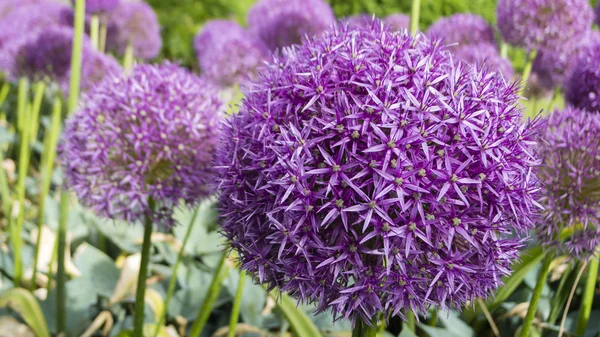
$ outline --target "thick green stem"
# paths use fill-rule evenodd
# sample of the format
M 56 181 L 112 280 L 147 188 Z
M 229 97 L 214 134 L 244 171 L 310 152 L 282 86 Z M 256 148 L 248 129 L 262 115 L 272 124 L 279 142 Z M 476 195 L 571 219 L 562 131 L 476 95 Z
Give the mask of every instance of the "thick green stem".
M 160 318 L 158 322 L 153 336 L 157 337 L 161 327 L 164 323 L 166 319 L 166 311 L 167 311 L 174 292 L 177 278 L 177 272 L 182 259 L 184 254 L 186 244 L 190 236 L 198 215 L 199 209 L 200 208 L 196 208 L 193 214 L 188 227 L 185 235 L 176 261 L 173 267 L 171 277 L 169 283 L 167 294 L 164 307 L 166 308 L 161 314 Z
M 125 74 L 130 75 L 133 67 L 134 57 L 134 51 L 132 43 L 131 42 L 127 44 L 124 56 L 123 65 L 125 73 Z
M 228 337 L 235 337 L 235 332 L 239 317 L 240 308 L 244 285 L 246 278 L 246 270 L 241 270 L 239 277 L 238 285 L 230 317 Z
M 508 53 L 508 45 L 507 43 L 503 41 L 500 46 L 500 56 L 505 59 L 507 59 Z
M 49 263 L 49 267 L 48 280 L 46 288 L 47 292 L 51 292 L 50 291 L 52 287 L 52 283 L 54 275 L 54 267 L 53 269 L 56 259 L 57 261 L 58 249 L 58 239 L 55 239 L 55 240 L 50 261 Z
M 542 292 L 550 269 L 550 265 L 552 261 L 554 256 L 553 252 L 548 252 L 543 261 L 533 293 L 524 322 L 522 326 L 521 337 L 529 337 L 529 336 L 537 310 L 538 305 L 541 298 Z
M 416 331 L 416 321 L 415 316 L 412 310 L 408 310 L 407 314 L 406 315 L 406 321 L 404 325 L 407 328 L 411 331 L 414 332 Z
M 352 332 L 352 337 L 376 337 L 377 333 L 377 319 L 378 318 L 374 317 L 371 322 L 371 325 L 368 324 L 359 319 L 358 318 L 356 322 Z
M 73 113 L 77 105 L 79 97 L 80 89 L 82 54 L 83 36 L 84 32 L 85 14 L 85 0 L 76 0 L 75 5 L 74 30 L 74 35 L 71 59 L 71 73 L 69 90 L 68 111 L 69 114 Z
M 10 86 L 9 82 L 5 82 L 2 86 L 2 89 L 0 89 L 0 105 L 2 105 L 5 101 L 8 96 L 8 94 L 10 90 Z
M 35 290 L 36 282 L 37 268 L 42 236 L 42 229 L 44 221 L 45 211 L 45 202 L 50 189 L 52 173 L 56 156 L 56 150 L 58 138 L 60 133 L 62 104 L 60 98 L 57 98 L 54 103 L 51 125 L 50 129 L 46 130 L 46 135 L 44 143 L 44 151 L 42 154 L 42 162 L 40 182 L 41 183 L 40 190 L 38 225 L 38 232 L 34 257 L 33 272 L 32 277 L 31 290 Z
M 27 79 L 23 77 L 19 79 L 18 85 L 17 108 L 17 132 L 23 132 L 23 126 L 26 121 L 24 120 L 26 116 L 24 115 L 26 107 L 27 102 L 28 90 Z
M 40 112 L 46 86 L 44 81 L 40 81 L 36 83 L 34 97 L 31 114 L 30 115 L 31 119 L 31 123 L 30 144 L 34 144 L 37 139 L 38 130 L 39 126 L 39 120 Z
M 0 193 L 2 208 L 5 218 L 9 220 L 10 224 L 11 212 L 12 198 L 10 192 L 10 188 L 9 188 L 7 175 L 2 164 L 4 161 L 4 147 L 0 145 Z
M 56 290 L 57 297 L 56 306 L 56 327 L 57 335 L 65 333 L 66 325 L 66 275 L 65 264 L 66 242 L 67 225 L 69 204 L 69 192 L 63 190 L 60 197 L 59 216 L 59 220 L 57 238 L 57 254 L 58 260 L 56 280 L 57 281 Z
M 141 261 L 137 284 L 135 304 L 134 326 L 133 337 L 143 337 L 144 316 L 146 283 L 147 277 L 151 243 L 151 237 L 153 226 L 150 217 L 146 217 L 144 228 L 144 234 L 141 255 Z M 152 199 L 150 202 L 150 208 L 154 208 Z
M 94 49 L 99 50 L 99 46 L 100 24 L 100 20 L 98 16 L 99 15 L 92 15 L 90 25 L 90 38 L 92 45 Z
M 594 299 L 596 284 L 598 278 L 599 262 L 600 255 L 596 253 L 596 256 L 591 258 L 591 261 L 589 262 L 588 273 L 586 284 L 582 298 L 582 303 L 581 301 L 577 324 L 575 332 L 579 335 L 584 335 L 590 316 L 592 305 Z
M 537 50 L 534 49 L 529 52 L 525 66 L 523 70 L 521 78 L 522 78 L 522 85 L 519 94 L 522 95 L 527 86 L 528 81 L 531 74 L 533 63 L 535 59 L 537 54 Z
M 103 15 L 100 19 L 99 43 L 99 51 L 104 52 L 105 52 L 106 48 L 107 28 L 107 20 L 106 15 Z
M 226 261 L 227 253 L 224 251 L 213 277 L 211 284 L 206 294 L 205 298 L 192 327 L 189 336 L 192 337 L 199 337 L 210 315 L 211 310 L 220 292 L 223 280 L 224 280 L 228 273 L 229 269 L 226 265 Z
M 414 35 L 418 32 L 419 28 L 420 6 L 421 0 L 412 0 L 411 10 L 410 21 L 410 31 L 412 35 Z

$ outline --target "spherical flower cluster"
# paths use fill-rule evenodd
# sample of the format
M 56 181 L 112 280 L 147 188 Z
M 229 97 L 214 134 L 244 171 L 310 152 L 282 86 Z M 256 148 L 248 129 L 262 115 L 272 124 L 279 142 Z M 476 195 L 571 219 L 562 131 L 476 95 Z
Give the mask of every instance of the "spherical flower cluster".
M 119 5 L 120 0 L 85 0 L 85 7 L 86 13 L 94 14 L 103 13 L 109 12 L 115 9 Z M 70 0 L 74 4 L 76 0 Z
M 458 62 L 464 62 L 477 65 L 481 67 L 487 68 L 492 71 L 498 72 L 503 75 L 505 79 L 509 80 L 513 77 L 514 73 L 511 63 L 506 59 L 500 56 L 496 47 L 491 44 L 486 43 L 478 45 L 468 45 L 457 48 L 454 52 L 454 60 Z
M 550 116 L 542 133 L 539 152 L 543 160 L 543 164 L 539 174 L 544 193 L 541 202 L 545 208 L 543 221 L 538 225 L 538 236 L 547 247 L 554 248 L 561 253 L 567 253 L 583 259 L 593 256 L 600 246 L 600 137 L 600 114 L 569 107 L 562 111 L 554 111 Z
M 305 36 L 311 36 L 320 34 L 336 21 L 331 7 L 323 0 L 259 0 L 250 10 L 247 18 L 251 31 L 264 41 L 268 48 L 272 50 L 278 49 L 295 44 L 299 44 Z
M 580 57 L 584 54 L 587 49 L 595 44 L 600 43 L 600 33 L 596 31 L 591 30 L 581 39 L 570 41 L 567 47 L 557 50 L 540 50 L 535 59 L 533 65 L 533 71 L 539 75 L 541 85 L 548 90 L 552 90 L 556 87 L 562 85 L 572 72 Z
M 489 24 L 481 17 L 477 15 L 461 13 L 453 15 L 449 17 L 442 18 L 430 26 L 426 33 L 431 38 L 442 39 L 444 43 L 448 45 L 453 44 L 458 44 L 458 46 L 485 44 L 490 44 L 495 45 L 495 40 L 493 27 Z
M 593 20 L 593 12 L 587 0 L 499 0 L 497 8 L 497 17 L 498 27 L 504 41 L 516 46 L 530 49 L 554 49 L 561 48 L 572 39 L 578 39 L 589 30 Z
M 156 223 L 169 226 L 173 224 L 172 213 L 182 199 L 189 206 L 194 206 L 202 198 L 212 194 L 211 184 L 214 178 L 212 165 L 213 153 L 218 137 L 218 124 L 220 120 L 222 104 L 218 98 L 218 92 L 198 77 L 173 64 L 166 63 L 159 65 L 137 65 L 130 76 L 122 76 L 111 81 L 105 81 L 82 99 L 79 110 L 67 121 L 60 149 L 61 160 L 64 166 L 66 183 L 77 195 L 81 203 L 104 217 L 132 222 L 149 217 Z M 151 205 L 150 198 L 156 205 L 155 209 Z
M 402 14 L 392 14 L 388 16 L 384 19 L 385 23 L 390 26 L 390 29 L 394 31 L 406 30 L 410 29 L 410 18 L 408 15 Z
M 204 25 L 194 39 L 194 45 L 199 64 L 203 75 L 208 76 L 212 80 L 223 85 L 231 85 L 256 76 L 258 68 L 270 53 L 261 40 L 257 39 L 249 32 L 233 21 L 223 20 L 213 20 Z
M 1 1 L 0 2 L 0 19 L 4 18 L 6 15 L 10 14 L 10 12 L 16 8 L 17 8 L 22 5 L 25 5 L 33 3 L 37 3 L 41 1 L 42 0 L 3 0 Z
M 596 43 L 586 49 L 578 59 L 565 86 L 565 97 L 568 102 L 576 107 L 594 112 L 600 112 L 600 68 L 597 61 L 600 60 L 600 43 Z
M 109 30 L 107 36 L 107 49 L 119 55 L 123 55 L 128 45 L 131 44 L 133 48 L 133 53 L 136 58 L 151 59 L 158 55 L 162 46 L 162 40 L 160 34 L 160 26 L 156 15 L 151 6 L 142 1 L 122 1 L 110 14 L 108 17 Z
M 89 91 L 106 79 L 112 79 L 119 76 L 123 73 L 123 69 L 115 58 L 106 54 L 97 51 L 92 49 L 86 49 L 83 54 L 82 63 L 80 89 L 84 93 Z M 65 81 L 63 85 L 63 92 L 68 92 L 67 81 Z M 70 78 L 70 72 L 68 77 Z
M 423 315 L 429 306 L 443 308 L 458 307 L 475 298 L 484 298 L 501 284 L 501 277 L 511 272 L 509 266 L 517 257 L 522 235 L 535 225 L 537 189 L 535 146 L 536 124 L 522 123 L 522 109 L 518 103 L 518 86 L 487 70 L 455 65 L 441 41 L 431 41 L 422 34 L 412 38 L 408 32 L 392 33 L 379 21 L 366 28 L 334 27 L 321 38 L 310 39 L 278 56 L 261 71 L 261 77 L 248 87 L 239 113 L 225 121 L 223 147 L 219 155 L 221 231 L 239 254 L 242 268 L 256 275 L 259 281 L 286 291 L 302 301 L 316 302 L 320 311 L 331 309 L 335 316 L 368 321 L 378 312 L 395 315 L 406 307 Z

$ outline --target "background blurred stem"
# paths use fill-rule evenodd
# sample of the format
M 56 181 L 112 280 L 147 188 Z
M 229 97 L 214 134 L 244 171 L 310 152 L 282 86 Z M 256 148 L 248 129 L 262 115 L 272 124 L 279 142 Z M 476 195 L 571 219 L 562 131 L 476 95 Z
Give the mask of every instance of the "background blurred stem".
M 99 37 L 99 41 L 98 48 L 99 46 L 99 51 L 104 52 L 105 52 L 106 48 L 107 30 L 107 19 L 105 15 L 103 15 L 100 19 Z
M 369 325 L 361 320 L 360 318 L 356 320 L 355 325 L 352 332 L 352 337 L 375 337 L 377 334 L 377 320 L 376 315 L 372 320 L 370 325 Z
M 410 21 L 410 31 L 412 35 L 414 35 L 418 32 L 419 28 L 420 6 L 421 0 L 412 0 L 411 10 Z
M 10 191 L 8 183 L 8 179 L 3 165 L 4 161 L 4 148 L 0 146 L 0 196 L 2 199 L 2 208 L 5 218 L 9 220 L 10 224 L 11 212 L 11 206 L 12 204 Z
M 60 197 L 59 220 L 57 238 L 57 254 L 58 260 L 56 280 L 57 280 L 56 292 L 57 296 L 56 309 L 56 327 L 57 335 L 65 333 L 66 323 L 66 281 L 65 264 L 66 242 L 66 236 L 68 216 L 69 199 L 68 192 L 63 190 Z
M 588 274 L 585 288 L 582 297 L 582 301 L 580 307 L 577 324 L 575 332 L 579 335 L 584 335 L 587 326 L 591 311 L 595 293 L 596 284 L 598 276 L 600 254 L 597 253 L 594 257 L 592 257 L 589 263 Z
M 25 118 L 24 113 L 27 101 L 28 88 L 27 83 L 27 78 L 21 78 L 18 83 L 17 109 L 17 131 L 22 133 L 24 121 L 23 119 Z
M 224 251 L 214 275 L 210 286 L 207 292 L 202 306 L 199 310 L 198 314 L 190 331 L 189 337 L 199 337 L 210 315 L 211 310 L 220 292 L 223 280 L 224 280 L 228 273 L 229 269 L 226 265 L 227 253 L 228 252 Z
M 527 86 L 528 81 L 531 74 L 533 63 L 535 59 L 537 54 L 537 50 L 533 49 L 529 53 L 527 57 L 526 63 L 523 70 L 521 78 L 522 78 L 522 85 L 518 95 L 522 96 Z
M 34 95 L 31 114 L 30 113 L 31 119 L 31 127 L 30 140 L 30 144 L 33 145 L 37 139 L 37 137 L 39 126 L 39 120 L 40 112 L 46 86 L 44 81 L 40 81 L 35 84 Z
M 502 41 L 500 45 L 500 55 L 503 59 L 507 59 L 508 53 L 508 44 L 506 42 Z
M 240 310 L 241 300 L 243 293 L 244 284 L 246 279 L 246 270 L 241 270 L 237 287 L 236 295 L 234 300 L 230 318 L 229 326 L 228 337 L 235 337 L 235 333 L 237 324 L 239 319 L 239 314 Z
M 183 241 L 176 261 L 173 267 L 171 277 L 169 283 L 167 294 L 164 307 L 165 309 L 157 323 L 155 331 L 153 336 L 157 337 L 161 327 L 163 326 L 166 319 L 166 311 L 168 310 L 170 302 L 174 292 L 177 278 L 177 272 L 180 264 L 183 257 L 186 244 L 189 238 L 197 218 L 199 210 L 198 206 L 194 211 L 187 230 Z
M 133 46 L 131 42 L 130 41 L 127 45 L 125 52 L 123 64 L 124 70 L 126 75 L 130 75 L 132 70 L 134 59 L 134 53 Z
M 552 251 L 547 253 L 543 261 L 533 293 L 532 298 L 531 298 L 526 316 L 522 326 L 521 337 L 528 337 L 536 314 L 538 305 L 541 297 L 542 291 L 546 282 L 550 267 L 550 263 L 551 263 L 553 259 L 554 254 Z
M 146 216 L 144 227 L 144 234 L 141 255 L 141 260 L 137 284 L 135 304 L 134 322 L 133 333 L 133 337 L 144 337 L 143 334 L 145 303 L 145 298 L 146 284 L 150 254 L 151 240 L 151 236 L 153 228 L 152 219 L 148 216 Z M 154 210 L 154 202 L 151 198 L 148 202 L 151 210 Z
M 90 25 L 90 37 L 92 45 L 94 49 L 99 50 L 99 46 L 100 24 L 100 20 L 98 16 L 99 15 L 92 15 Z
M 413 332 L 417 331 L 416 330 L 416 321 L 415 316 L 412 310 L 409 309 L 406 315 L 406 321 L 404 325 L 406 328 Z
M 44 142 L 44 150 L 41 161 L 42 165 L 41 169 L 40 186 L 39 214 L 38 219 L 38 231 L 34 256 L 33 272 L 32 277 L 31 290 L 34 290 L 36 285 L 37 266 L 38 262 L 42 236 L 42 231 L 45 213 L 45 202 L 50 190 L 51 180 L 56 154 L 56 148 L 60 132 L 62 103 L 58 96 L 54 103 L 50 129 L 46 130 L 47 135 Z
M 558 337 L 562 337 L 564 330 L 567 317 L 571 303 L 578 285 L 580 279 L 583 273 L 587 266 L 588 262 L 589 261 L 585 261 L 582 265 L 578 273 L 574 283 L 571 289 L 564 311 L 560 326 Z
M 48 292 L 49 293 L 52 287 L 52 282 L 54 275 L 54 265 L 57 258 L 58 252 L 58 239 L 55 239 L 55 241 L 53 247 L 51 258 L 49 264 L 48 280 L 46 288 Z
M 0 90 L 0 105 L 2 105 L 5 101 L 7 97 L 10 90 L 10 85 L 8 81 L 3 84 L 1 89 Z

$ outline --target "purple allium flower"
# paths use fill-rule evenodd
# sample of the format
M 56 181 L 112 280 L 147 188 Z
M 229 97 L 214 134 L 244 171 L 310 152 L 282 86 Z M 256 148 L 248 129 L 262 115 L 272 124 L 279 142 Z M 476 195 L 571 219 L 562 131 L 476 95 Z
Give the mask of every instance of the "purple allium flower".
M 397 13 L 399 14 L 392 14 L 386 17 L 384 20 L 385 23 L 390 26 L 390 29 L 395 31 L 406 30 L 410 29 L 410 16 L 403 14 Z
M 489 70 L 501 73 L 505 79 L 509 80 L 513 77 L 514 73 L 511 63 L 506 59 L 501 57 L 495 45 L 487 43 L 483 43 L 478 45 L 468 45 L 456 48 L 454 51 L 455 61 L 462 61 L 471 64 L 475 64 L 481 67 L 487 67 Z
M 6 15 L 10 14 L 11 11 L 20 6 L 29 4 L 42 2 L 44 0 L 1 0 L 0 3 L 0 19 L 4 18 Z
M 81 81 L 80 87 L 82 92 L 88 92 L 103 81 L 107 79 L 111 80 L 112 79 L 119 76 L 123 73 L 123 69 L 116 59 L 109 55 L 90 49 L 88 49 L 83 55 Z M 64 92 L 68 92 L 68 88 L 63 88 Z
M 600 56 L 600 43 L 597 43 L 585 49 L 578 59 L 569 78 L 565 84 L 565 97 L 568 102 L 576 107 L 594 112 L 600 112 L 600 68 L 599 64 Z
M 336 21 L 331 7 L 323 0 L 259 0 L 250 10 L 247 18 L 251 31 L 264 41 L 268 48 L 272 50 L 278 49 L 295 44 L 299 44 L 305 36 L 311 36 L 320 34 Z
M 530 49 L 560 49 L 571 40 L 580 38 L 589 30 L 593 20 L 593 12 L 588 0 L 499 0 L 497 8 L 497 17 L 498 27 L 503 39 L 513 45 Z
M 568 47 L 557 50 L 540 50 L 533 64 L 533 71 L 539 74 L 541 85 L 548 90 L 552 90 L 556 87 L 562 85 L 572 72 L 578 60 L 585 51 L 596 43 L 600 43 L 600 33 L 590 29 L 586 34 L 584 38 L 570 41 Z
M 129 43 L 132 44 L 135 58 L 152 59 L 158 55 L 162 46 L 162 42 L 160 34 L 160 26 L 156 15 L 151 6 L 142 1 L 122 1 L 110 14 L 108 17 L 109 30 L 107 36 L 107 49 L 116 53 L 119 55 L 123 55 Z
M 447 17 L 442 18 L 430 26 L 426 33 L 431 38 L 437 38 L 442 39 L 444 43 L 448 45 L 453 44 L 458 44 L 458 47 L 467 45 L 486 44 L 496 44 L 495 40 L 493 27 L 481 17 L 477 15 L 464 13 L 460 13 Z
M 260 282 L 289 292 L 301 301 L 316 302 L 320 311 L 330 308 L 336 317 L 368 320 L 380 311 L 394 315 L 407 308 L 424 315 L 428 307 L 458 307 L 478 297 L 484 298 L 501 284 L 501 277 L 510 273 L 510 265 L 517 257 L 524 233 L 535 225 L 537 188 L 535 146 L 536 124 L 522 123 L 522 109 L 518 103 L 517 85 L 486 69 L 456 65 L 440 41 L 432 41 L 420 34 L 413 38 L 407 32 L 393 33 L 377 22 L 366 28 L 350 29 L 344 25 L 287 50 L 264 68 L 259 79 L 247 88 L 239 113 L 225 121 L 223 147 L 219 154 L 221 231 L 239 254 L 243 269 L 255 274 Z
M 119 4 L 120 0 L 85 0 L 85 7 L 86 13 L 93 14 L 104 13 L 109 12 L 115 9 Z M 76 0 L 71 0 L 72 4 L 74 4 Z
M 196 76 L 173 64 L 166 63 L 159 65 L 136 65 L 130 76 L 122 76 L 111 81 L 104 81 L 83 97 L 78 111 L 67 121 L 60 149 L 61 158 L 65 171 L 66 184 L 73 189 L 83 204 L 102 216 L 134 222 L 150 215 L 155 223 L 169 226 L 173 224 L 172 213 L 182 199 L 187 206 L 193 206 L 212 192 L 210 186 L 214 178 L 212 164 L 213 152 L 219 137 L 218 132 L 222 106 L 216 90 Z M 149 197 L 155 201 L 156 207 L 153 211 L 148 203 Z
M 545 208 L 543 221 L 538 225 L 538 237 L 548 247 L 556 248 L 560 253 L 567 253 L 583 259 L 593 256 L 600 246 L 600 137 L 600 114 L 588 112 L 584 110 L 569 107 L 561 111 L 555 110 L 548 119 L 547 125 L 543 131 L 539 152 L 543 160 L 543 164 L 539 174 L 543 189 L 542 203 Z M 559 240 L 559 237 L 569 231 L 574 231 L 566 240 Z
M 204 25 L 194 39 L 194 45 L 199 64 L 203 74 L 219 84 L 228 86 L 256 76 L 258 68 L 270 53 L 261 40 L 258 39 L 248 31 L 235 22 L 227 20 L 212 20 Z

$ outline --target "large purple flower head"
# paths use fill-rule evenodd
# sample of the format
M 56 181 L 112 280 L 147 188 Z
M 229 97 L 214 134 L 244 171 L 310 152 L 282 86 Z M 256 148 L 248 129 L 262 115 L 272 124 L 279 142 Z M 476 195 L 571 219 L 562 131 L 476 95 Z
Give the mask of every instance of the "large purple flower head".
M 86 13 L 93 14 L 104 13 L 109 12 L 115 9 L 119 5 L 120 0 L 85 0 L 85 7 Z M 76 0 L 70 0 L 74 4 Z
M 481 67 L 487 67 L 489 70 L 498 72 L 503 75 L 505 79 L 509 80 L 513 77 L 514 73 L 511 63 L 506 59 L 501 57 L 497 49 L 494 45 L 487 43 L 483 43 L 478 45 L 468 45 L 457 48 L 454 51 L 454 60 L 458 62 L 465 62 L 471 64 L 475 64 Z
M 329 26 L 335 22 L 335 18 L 331 7 L 323 0 L 259 0 L 250 10 L 247 19 L 251 30 L 272 50 L 278 49 L 295 44 L 299 44 L 305 36 L 311 36 L 319 34 L 326 30 Z
M 443 39 L 444 44 L 458 44 L 458 47 L 467 45 L 486 44 L 495 44 L 495 40 L 493 27 L 489 24 L 481 17 L 477 15 L 464 13 L 460 13 L 447 17 L 442 18 L 430 26 L 426 33 L 430 38 Z
M 498 27 L 503 39 L 513 45 L 530 49 L 560 49 L 571 40 L 580 38 L 589 30 L 593 20 L 593 12 L 588 0 L 499 0 L 497 8 L 497 17 Z
M 580 57 L 584 54 L 587 49 L 600 42 L 600 33 L 590 29 L 582 39 L 573 40 L 568 43 L 568 47 L 557 50 L 540 50 L 533 64 L 533 71 L 539 75 L 541 85 L 548 90 L 552 90 L 556 87 L 562 85 L 572 72 Z
M 256 76 L 257 69 L 263 62 L 269 54 L 268 50 L 261 40 L 258 39 L 248 31 L 235 22 L 227 20 L 213 20 L 204 25 L 194 39 L 194 45 L 199 64 L 203 74 L 209 77 L 214 81 L 223 85 L 231 85 Z
M 331 308 L 335 316 L 369 321 L 378 311 L 396 315 L 405 307 L 423 315 L 429 306 L 444 308 L 462 306 L 466 301 L 486 296 L 500 285 L 502 276 L 508 274 L 522 244 L 521 236 L 535 224 L 537 188 L 534 125 L 522 123 L 522 108 L 518 105 L 517 85 L 485 69 L 455 65 L 442 43 L 419 35 L 412 37 L 406 32 L 391 32 L 380 22 L 365 28 L 350 29 L 342 25 L 285 52 L 261 71 L 261 78 L 248 87 L 239 113 L 225 121 L 223 147 L 219 156 L 221 229 L 241 258 L 242 268 L 255 274 L 261 282 L 288 292 L 302 301 L 317 302 L 321 311 Z
M 135 58 L 152 59 L 158 55 L 162 46 L 162 40 L 160 34 L 160 26 L 156 15 L 151 6 L 142 1 L 122 1 L 110 14 L 108 17 L 109 30 L 107 36 L 107 49 L 120 55 L 124 54 L 128 44 L 132 44 L 134 54 Z
M 395 31 L 406 30 L 410 29 L 410 18 L 408 15 L 404 14 L 396 13 L 398 14 L 392 14 L 386 17 L 384 20 L 385 23 L 390 26 L 390 29 Z
M 600 64 L 598 60 L 600 60 L 600 43 L 597 43 L 585 49 L 583 53 L 579 57 L 570 76 L 565 84 L 565 97 L 568 102 L 576 107 L 594 112 L 600 112 Z
M 110 81 L 104 81 L 81 100 L 80 109 L 67 121 L 60 149 L 60 154 L 65 171 L 66 184 L 73 189 L 83 204 L 104 217 L 132 222 L 150 216 L 156 224 L 173 225 L 172 212 L 182 199 L 188 206 L 193 206 L 212 192 L 211 183 L 214 178 L 212 166 L 213 152 L 218 138 L 218 125 L 220 118 L 221 104 L 216 90 L 196 76 L 173 64 L 166 63 L 159 65 L 137 65 L 130 76 L 122 76 Z M 157 204 L 153 209 L 149 203 L 150 198 Z
M 593 256 L 600 246 L 600 137 L 600 114 L 588 112 L 584 110 L 569 107 L 561 111 L 555 110 L 548 119 L 547 125 L 542 133 L 539 152 L 543 160 L 543 164 L 539 174 L 544 193 L 542 203 L 545 208 L 543 221 L 538 225 L 538 237 L 549 247 L 556 248 L 559 252 L 574 255 L 581 259 Z
M 6 15 L 10 14 L 11 11 L 19 7 L 19 6 L 26 5 L 43 1 L 44 0 L 4 0 L 0 1 L 0 19 L 4 18 Z
M 116 77 L 121 76 L 123 69 L 116 59 L 109 55 L 93 50 L 89 50 L 83 54 L 81 76 L 81 82 L 80 87 L 82 92 L 87 92 L 105 80 L 111 80 Z M 67 92 L 69 88 L 63 87 L 63 91 Z

